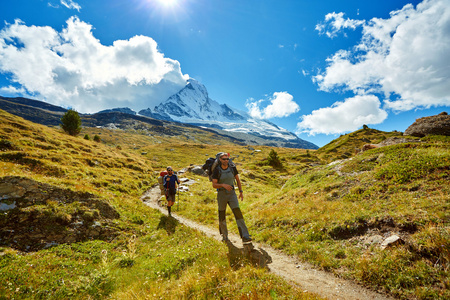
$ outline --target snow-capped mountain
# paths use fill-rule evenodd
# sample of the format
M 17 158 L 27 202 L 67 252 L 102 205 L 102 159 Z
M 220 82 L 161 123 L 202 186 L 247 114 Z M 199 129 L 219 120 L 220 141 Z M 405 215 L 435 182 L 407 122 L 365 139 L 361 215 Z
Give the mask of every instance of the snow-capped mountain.
M 276 141 L 273 145 L 298 148 L 317 149 L 317 146 L 299 138 L 294 134 L 266 120 L 253 118 L 245 112 L 234 109 L 225 104 L 220 104 L 210 98 L 205 86 L 193 79 L 189 79 L 186 86 L 178 92 L 152 109 L 140 110 L 138 114 L 158 119 L 174 121 L 223 130 L 231 134 L 247 133 L 261 139 Z

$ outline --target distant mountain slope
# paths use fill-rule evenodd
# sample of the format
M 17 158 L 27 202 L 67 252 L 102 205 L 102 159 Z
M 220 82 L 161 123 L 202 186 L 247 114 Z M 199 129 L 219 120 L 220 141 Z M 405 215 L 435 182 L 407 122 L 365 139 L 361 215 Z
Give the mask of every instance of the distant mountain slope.
M 132 114 L 112 110 L 107 112 L 92 114 L 80 114 L 82 121 L 82 126 L 87 127 L 104 127 L 135 131 L 144 134 L 151 134 L 157 136 L 175 138 L 179 137 L 183 139 L 187 137 L 191 137 L 204 143 L 222 144 L 223 143 L 232 143 L 238 145 L 257 145 L 280 146 L 275 142 L 259 138 L 245 134 L 235 134 L 223 131 L 211 129 L 183 123 L 156 119 L 145 116 Z M 59 126 L 61 122 L 60 120 L 66 109 L 48 104 L 41 101 L 23 98 L 12 98 L 0 97 L 0 109 L 38 124 L 49 126 Z
M 184 134 L 188 131 L 202 132 L 201 135 L 210 136 L 211 142 L 216 144 L 221 141 L 234 143 L 238 145 L 264 145 L 278 147 L 305 148 L 312 149 L 315 145 L 305 142 L 303 147 L 294 139 L 290 141 L 273 137 L 242 132 L 237 132 L 208 128 L 199 124 L 191 124 L 169 120 L 161 117 L 155 118 L 151 116 L 137 115 L 127 108 L 113 109 L 93 114 L 80 114 L 82 121 L 82 126 L 92 127 L 114 125 L 113 127 L 121 129 L 137 129 L 143 127 L 138 123 L 151 125 L 151 129 L 160 135 L 173 136 L 180 134 Z M 32 122 L 50 126 L 59 126 L 61 117 L 68 110 L 61 107 L 55 106 L 41 101 L 24 98 L 9 98 L 0 96 L 0 108 L 10 113 L 21 117 Z
M 67 110 L 63 108 L 46 103 L 41 101 L 24 98 L 8 98 L 0 96 L 0 108 L 10 113 L 21 117 L 32 122 L 41 124 L 49 126 L 56 126 L 60 124 L 60 120 L 62 116 Z
M 159 119 L 174 121 L 223 130 L 223 131 L 235 134 L 245 133 L 258 139 L 264 140 L 266 144 L 277 146 L 296 148 L 315 149 L 319 148 L 314 144 L 299 138 L 294 134 L 266 120 L 258 119 L 251 117 L 248 113 L 234 109 L 225 104 L 220 104 L 210 98 L 205 86 L 193 79 L 189 79 L 187 85 L 180 91 L 155 107 L 139 111 L 139 114 Z

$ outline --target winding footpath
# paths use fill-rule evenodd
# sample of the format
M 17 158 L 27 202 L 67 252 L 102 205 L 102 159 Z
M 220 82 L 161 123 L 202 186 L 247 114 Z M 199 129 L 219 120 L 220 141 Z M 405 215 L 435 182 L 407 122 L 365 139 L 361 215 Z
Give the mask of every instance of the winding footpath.
M 253 242 L 255 253 L 264 253 L 264 256 L 268 256 L 266 267 L 273 273 L 284 278 L 286 280 L 299 286 L 305 291 L 311 292 L 328 299 L 339 300 L 377 300 L 394 299 L 385 295 L 366 289 L 351 281 L 339 278 L 330 273 L 318 270 L 307 264 L 299 261 L 292 257 L 286 255 L 279 251 L 268 246 Z M 218 240 L 222 240 L 218 230 L 197 223 L 176 214 L 172 212 L 172 217 L 176 219 L 178 222 L 202 232 L 208 236 Z M 160 191 L 158 186 L 147 191 L 141 198 L 144 203 L 150 207 L 159 210 L 164 214 L 167 214 L 167 209 L 158 205 L 157 201 L 160 197 Z M 233 245 L 242 245 L 241 239 L 236 235 L 229 234 L 229 239 Z

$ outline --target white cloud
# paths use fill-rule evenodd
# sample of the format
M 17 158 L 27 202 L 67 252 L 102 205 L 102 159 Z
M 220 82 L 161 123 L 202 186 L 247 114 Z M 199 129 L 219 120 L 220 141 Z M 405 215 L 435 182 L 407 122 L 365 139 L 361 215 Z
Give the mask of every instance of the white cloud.
M 2 94 L 3 95 L 11 95 L 13 96 L 19 94 L 25 94 L 26 92 L 26 90 L 22 88 L 18 88 L 10 85 L 10 86 L 1 87 L 0 90 L 0 91 Z
M 67 22 L 67 26 L 60 33 L 50 27 L 26 26 L 19 19 L 13 24 L 7 24 L 0 32 L 0 71 L 11 74 L 12 81 L 27 90 L 27 94 L 54 104 L 74 108 L 81 112 L 95 112 L 101 109 L 126 106 L 138 110 L 154 106 L 180 90 L 186 83 L 188 76 L 182 74 L 179 62 L 165 57 L 158 51 L 156 42 L 148 36 L 136 36 L 129 39 L 115 41 L 112 46 L 104 46 L 92 35 L 92 26 L 72 16 Z
M 343 29 L 349 28 L 354 30 L 365 23 L 365 21 L 359 20 L 344 19 L 344 13 L 337 13 L 333 12 L 326 15 L 325 18 L 325 23 L 321 23 L 317 25 L 315 29 L 321 34 L 326 34 L 328 37 L 333 38 L 337 36 L 337 33 Z
M 66 0 L 68 1 L 62 0 L 61 0 L 61 4 L 70 9 L 75 9 L 79 12 L 81 8 L 81 6 L 77 3 L 71 0 Z
M 380 108 L 381 103 L 377 97 L 373 95 L 358 95 L 352 98 L 348 98 L 343 102 L 335 102 L 331 107 L 323 108 L 314 111 L 309 115 L 303 116 L 301 122 L 297 124 L 298 133 L 309 133 L 310 135 L 321 134 L 336 134 L 356 130 L 364 125 L 382 123 L 387 117 L 387 113 Z
M 402 10 L 391 12 L 389 19 L 381 19 L 375 18 L 368 22 L 360 23 L 363 27 L 363 35 L 359 44 L 351 51 L 339 51 L 329 58 L 326 70 L 314 77 L 314 81 L 318 84 L 321 90 L 328 91 L 339 89 L 352 91 L 358 94 L 383 94 L 385 98 L 385 107 L 398 111 L 404 111 L 419 108 L 450 105 L 450 0 L 425 0 L 414 9 L 411 4 L 405 5 Z M 330 16 L 328 20 L 334 30 L 330 31 L 330 37 L 343 28 L 352 28 L 349 24 L 353 24 L 349 19 L 342 23 L 342 14 L 335 14 Z M 324 31 L 325 25 L 321 24 L 318 29 Z
M 290 115 L 299 111 L 300 109 L 299 105 L 293 100 L 293 96 L 286 92 L 275 92 L 272 98 L 268 100 L 263 100 L 255 101 L 252 99 L 247 100 L 246 105 L 248 109 L 251 116 L 257 118 L 264 119 L 268 119 L 276 117 L 286 117 Z M 265 101 L 269 101 L 271 103 L 264 108 L 259 108 Z

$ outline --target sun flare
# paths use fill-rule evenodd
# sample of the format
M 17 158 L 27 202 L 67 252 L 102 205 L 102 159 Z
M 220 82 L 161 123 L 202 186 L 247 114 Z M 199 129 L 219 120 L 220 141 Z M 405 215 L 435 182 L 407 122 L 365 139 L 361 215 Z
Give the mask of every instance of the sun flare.
M 162 6 L 169 7 L 174 6 L 177 2 L 179 0 L 157 0 Z

